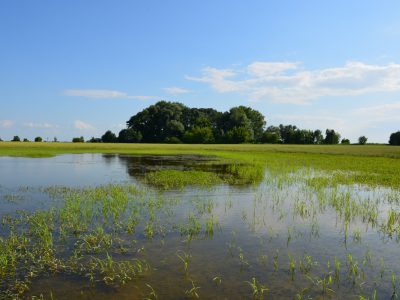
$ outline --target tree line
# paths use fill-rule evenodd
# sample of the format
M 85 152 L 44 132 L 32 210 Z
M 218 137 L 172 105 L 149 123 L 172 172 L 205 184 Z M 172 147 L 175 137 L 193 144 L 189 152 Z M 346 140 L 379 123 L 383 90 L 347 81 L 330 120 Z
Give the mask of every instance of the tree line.
M 90 142 L 108 142 L 135 143 L 139 142 L 150 143 L 190 143 L 194 144 L 221 143 L 258 143 L 303 144 L 351 144 L 348 139 L 340 139 L 341 135 L 333 129 L 326 129 L 325 136 L 321 130 L 307 130 L 298 128 L 294 125 L 283 125 L 266 127 L 266 119 L 260 112 L 249 107 L 242 106 L 234 107 L 224 113 L 211 108 L 190 108 L 178 102 L 161 101 L 148 107 L 131 117 L 127 122 L 127 128 L 120 131 L 118 136 L 108 129 L 101 138 L 92 138 Z M 359 143 L 364 145 L 368 139 L 364 136 L 359 138 Z
M 283 125 L 266 127 L 265 117 L 258 111 L 246 106 L 236 106 L 225 112 L 221 112 L 211 108 L 190 108 L 178 102 L 159 101 L 134 115 L 126 122 L 127 127 L 121 130 L 117 135 L 108 129 L 100 138 L 93 137 L 86 142 L 123 143 L 189 143 L 194 144 L 227 143 L 261 143 L 284 144 L 350 144 L 350 140 L 345 138 L 341 139 L 341 135 L 333 129 L 326 129 L 324 133 L 320 129 L 314 130 L 301 129 L 294 125 Z M 390 145 L 400 145 L 400 131 L 391 134 L 389 142 Z M 363 145 L 367 143 L 367 137 L 360 136 L 357 143 Z M 84 137 L 74 137 L 72 142 L 84 142 Z M 37 136 L 34 142 L 41 142 L 42 138 Z M 11 141 L 21 141 L 17 135 Z

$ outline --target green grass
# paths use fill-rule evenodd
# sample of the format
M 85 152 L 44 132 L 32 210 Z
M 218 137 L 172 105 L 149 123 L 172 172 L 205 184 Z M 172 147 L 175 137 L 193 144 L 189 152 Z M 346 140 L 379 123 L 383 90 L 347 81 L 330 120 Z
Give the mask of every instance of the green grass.
M 190 185 L 195 186 L 204 186 L 209 187 L 224 181 L 214 173 L 209 172 L 188 170 L 189 171 L 169 170 L 160 170 L 156 171 L 150 172 L 145 175 L 145 179 L 146 183 L 165 189 L 181 189 L 185 187 Z

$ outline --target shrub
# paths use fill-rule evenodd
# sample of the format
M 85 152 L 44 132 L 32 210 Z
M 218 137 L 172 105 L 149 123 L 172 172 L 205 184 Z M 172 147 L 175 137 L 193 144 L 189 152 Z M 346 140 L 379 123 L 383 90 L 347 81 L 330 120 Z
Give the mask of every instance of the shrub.
M 35 137 L 34 141 L 37 142 L 42 142 L 42 140 L 43 142 L 42 137 L 38 136 L 39 137 Z
M 349 145 L 350 144 L 350 140 L 348 139 L 342 139 L 341 142 L 341 144 L 345 145 Z
M 182 143 L 180 139 L 176 137 L 172 136 L 174 137 L 167 137 L 164 141 L 165 143 L 174 144 L 178 144 Z
M 72 140 L 73 143 L 83 143 L 84 141 L 84 140 L 83 136 L 79 137 L 74 137 Z

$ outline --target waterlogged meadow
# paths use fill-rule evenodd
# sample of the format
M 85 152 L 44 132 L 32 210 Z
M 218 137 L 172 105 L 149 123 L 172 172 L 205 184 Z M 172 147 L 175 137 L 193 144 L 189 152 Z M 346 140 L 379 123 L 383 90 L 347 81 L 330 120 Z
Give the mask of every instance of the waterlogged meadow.
M 0 157 L 0 212 L 1 218 L 0 241 L 0 299 L 11 299 L 320 299 L 396 299 L 400 290 L 400 264 L 398 259 L 400 232 L 400 192 L 397 172 L 391 169 L 399 164 L 397 158 L 366 156 L 344 156 L 335 154 L 265 153 L 243 151 L 239 153 L 214 153 L 167 155 L 134 155 L 90 154 L 61 155 L 49 158 L 22 158 Z

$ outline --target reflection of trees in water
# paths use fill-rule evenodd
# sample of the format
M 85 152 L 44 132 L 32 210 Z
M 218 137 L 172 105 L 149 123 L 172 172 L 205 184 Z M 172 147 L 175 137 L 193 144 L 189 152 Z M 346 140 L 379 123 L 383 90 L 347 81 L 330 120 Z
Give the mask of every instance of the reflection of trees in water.
M 108 165 L 114 163 L 117 157 L 117 155 L 115 154 L 103 154 L 102 157 L 104 162 Z
M 127 167 L 127 171 L 130 176 L 137 177 L 143 177 L 146 173 L 159 170 L 167 170 L 169 169 L 186 171 L 184 170 L 197 170 L 213 172 L 218 171 L 217 168 L 222 165 L 212 164 L 212 161 L 215 161 L 215 158 L 209 157 L 190 155 L 164 156 L 133 156 L 121 155 L 118 156 L 120 163 L 125 165 Z
M 127 173 L 132 177 L 137 178 L 143 178 L 146 173 L 162 170 L 177 170 L 186 171 L 190 170 L 197 171 L 211 172 L 215 173 L 230 184 L 239 184 L 258 183 L 262 181 L 264 173 L 264 167 L 260 165 L 251 165 L 237 164 L 219 163 L 214 156 L 184 155 L 162 155 L 158 156 L 150 155 L 108 155 L 102 155 L 106 163 L 112 163 L 117 157 L 120 164 L 126 166 Z

